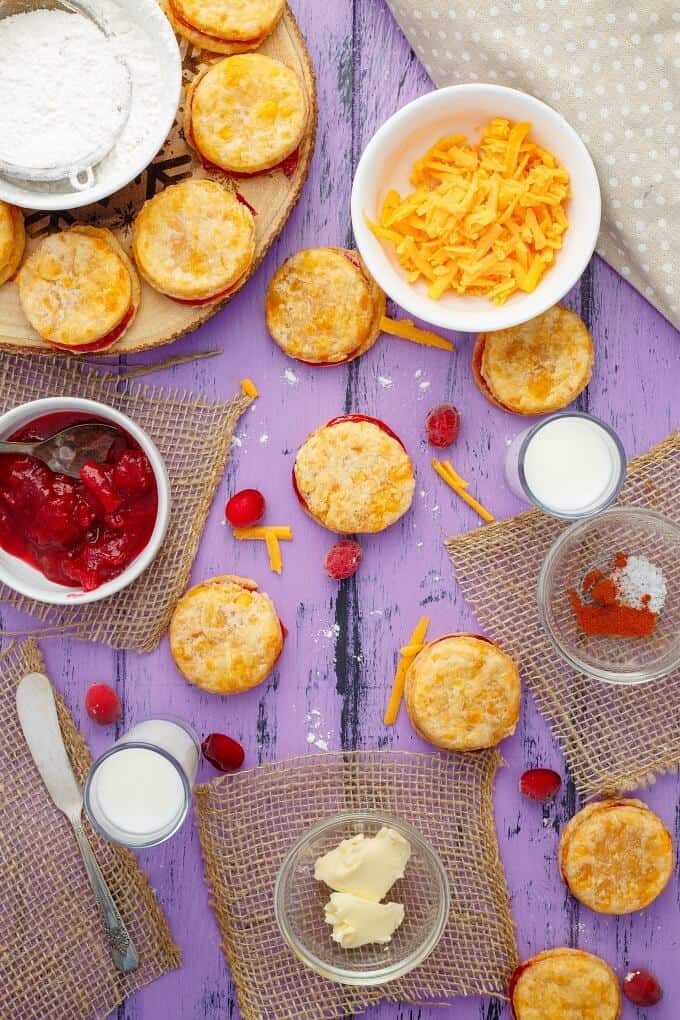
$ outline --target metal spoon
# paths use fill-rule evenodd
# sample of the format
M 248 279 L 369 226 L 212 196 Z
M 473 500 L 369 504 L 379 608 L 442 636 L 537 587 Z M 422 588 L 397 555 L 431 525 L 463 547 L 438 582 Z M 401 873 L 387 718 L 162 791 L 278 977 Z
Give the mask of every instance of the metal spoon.
M 115 439 L 120 437 L 120 431 L 115 427 L 98 423 L 86 423 L 69 427 L 42 441 L 22 442 L 12 442 L 0 441 L 0 453 L 6 453 L 32 456 L 46 464 L 51 471 L 79 479 L 81 467 L 87 462 L 99 463 L 104 461 Z

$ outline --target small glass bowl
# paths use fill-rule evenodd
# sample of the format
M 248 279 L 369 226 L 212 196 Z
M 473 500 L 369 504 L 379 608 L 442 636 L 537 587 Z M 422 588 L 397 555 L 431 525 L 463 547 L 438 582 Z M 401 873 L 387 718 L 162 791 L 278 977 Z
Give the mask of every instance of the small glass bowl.
M 403 821 L 377 812 L 369 811 L 336 815 L 322 821 L 312 827 L 294 844 L 284 860 L 276 880 L 274 896 L 276 920 L 284 939 L 303 963 L 326 978 L 339 983 L 356 986 L 382 985 L 402 976 L 424 961 L 435 948 L 443 933 L 449 916 L 450 896 L 447 876 L 442 862 L 429 843 L 411 826 Z M 410 842 L 412 852 L 403 878 L 394 884 L 384 900 L 402 903 L 405 909 L 404 920 L 387 945 L 372 944 L 356 949 L 344 949 L 331 938 L 331 928 L 324 920 L 324 908 L 333 890 L 313 877 L 316 858 L 335 848 L 343 840 L 361 833 L 373 837 L 383 825 L 394 829 Z
M 548 552 L 539 576 L 537 596 L 540 619 L 550 640 L 562 657 L 577 670 L 601 681 L 617 684 L 640 684 L 668 675 L 680 664 L 680 527 L 665 516 L 650 510 L 623 506 L 607 509 L 597 516 L 575 523 L 562 533 Z M 584 576 L 594 568 L 609 569 L 617 552 L 643 556 L 658 567 L 665 576 L 667 591 L 664 608 L 660 611 L 654 631 L 649 637 L 611 637 L 586 635 L 579 627 L 568 594 L 573 588 L 580 592 Z

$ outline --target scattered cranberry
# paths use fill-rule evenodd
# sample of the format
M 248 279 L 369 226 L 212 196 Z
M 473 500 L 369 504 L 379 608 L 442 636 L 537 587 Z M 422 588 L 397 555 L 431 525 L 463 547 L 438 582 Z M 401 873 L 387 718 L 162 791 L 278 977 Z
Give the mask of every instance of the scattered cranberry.
M 107 725 L 117 721 L 121 714 L 121 702 L 115 690 L 107 684 L 92 684 L 87 691 L 85 701 L 86 710 L 90 718 L 95 722 L 101 725 Z
M 227 503 L 225 513 L 227 520 L 233 527 L 244 528 L 256 525 L 264 517 L 266 503 L 262 495 L 257 489 L 245 489 L 235 494 Z
M 329 549 L 324 560 L 324 568 L 329 577 L 335 580 L 342 580 L 353 576 L 359 567 L 362 557 L 362 549 L 356 541 L 349 539 L 343 539 Z
M 546 801 L 554 797 L 561 787 L 561 778 L 554 770 L 537 768 L 526 771 L 520 778 L 519 787 L 520 792 L 529 799 L 540 802 Z
M 223 734 L 214 733 L 206 737 L 201 746 L 205 758 L 217 769 L 224 772 L 238 769 L 243 763 L 245 755 L 243 748 L 238 742 Z
M 426 419 L 426 429 L 428 439 L 431 445 L 440 448 L 444 448 L 453 444 L 458 435 L 460 427 L 460 416 L 458 410 L 452 405 L 439 405 L 429 412 Z
M 652 1006 L 658 1003 L 664 994 L 659 982 L 655 975 L 647 969 L 641 968 L 627 973 L 623 980 L 623 992 L 627 999 L 635 1005 L 644 1006 Z

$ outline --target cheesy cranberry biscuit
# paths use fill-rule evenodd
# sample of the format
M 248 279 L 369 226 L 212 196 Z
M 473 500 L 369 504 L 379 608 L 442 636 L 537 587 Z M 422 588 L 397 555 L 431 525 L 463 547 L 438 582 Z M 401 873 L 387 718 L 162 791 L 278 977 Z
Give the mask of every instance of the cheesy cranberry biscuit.
M 25 261 L 17 276 L 21 305 L 30 324 L 46 341 L 61 349 L 76 353 L 85 353 L 109 348 L 119 340 L 130 327 L 138 310 L 141 294 L 140 282 L 134 266 L 111 231 L 78 224 L 67 230 L 47 236 Z
M 493 746 L 514 732 L 519 717 L 521 688 L 519 673 L 515 662 L 489 639 L 470 634 L 452 634 L 427 644 L 413 660 L 406 674 L 404 696 L 408 714 L 415 729 L 423 738 L 438 747 L 448 750 L 475 750 Z
M 185 134 L 188 141 L 206 161 L 224 170 L 241 174 L 255 174 L 275 167 L 295 151 L 304 137 L 308 122 L 307 100 L 300 81 L 292 69 L 279 61 L 258 53 L 250 53 L 225 58 L 199 74 L 188 88 L 185 106 Z
M 324 247 L 299 251 L 290 257 L 279 267 L 270 283 L 265 302 L 267 328 L 275 343 L 291 357 L 312 365 L 332 365 L 350 361 L 369 350 L 380 334 L 380 321 L 385 312 L 385 294 L 371 278 L 357 253 L 339 248 Z
M 133 250 L 137 265 L 142 275 L 152 287 L 178 301 L 199 305 L 211 303 L 226 297 L 243 283 L 252 265 L 255 251 L 255 225 L 251 211 L 218 182 L 206 180 L 188 180 L 166 188 L 145 203 L 137 217 L 134 227 Z
M 577 899 L 596 912 L 618 915 L 640 910 L 650 904 L 665 888 L 673 870 L 673 846 L 670 834 L 659 817 L 641 801 L 633 799 L 611 799 L 589 805 L 576 814 L 563 830 L 559 852 L 560 871 L 567 887 Z
M 209 51 L 230 55 L 256 49 L 271 33 L 279 22 L 285 8 L 285 0 L 166 0 L 166 13 L 174 29 L 191 43 Z
M 514 1020 L 618 1020 L 621 1014 L 621 997 L 618 979 L 610 967 L 598 957 L 585 951 L 565 947 L 541 952 L 519 966 L 512 976 L 508 989 Z
M 385 424 L 376 419 L 360 415 L 346 415 L 332 420 L 312 433 L 298 450 L 293 470 L 293 486 L 303 507 L 312 518 L 328 529 L 341 534 L 379 532 L 396 522 L 411 506 L 415 485 L 412 463 L 401 441 Z
M 0 200 L 0 286 L 13 276 L 19 265 L 23 256 L 25 247 L 25 235 L 23 215 L 19 209 Z
M 230 575 L 210 579 L 188 590 L 178 603 L 172 618 L 169 631 L 171 653 L 177 666 L 186 679 L 197 686 L 212 693 L 231 694 L 242 692 L 263 682 L 274 667 L 283 647 L 284 633 L 273 602 L 267 594 L 259 591 L 254 581 Z
M 555 411 L 566 406 L 578 396 L 590 381 L 594 358 L 593 342 L 588 329 L 577 314 L 560 306 L 555 306 L 539 316 L 523 324 L 494 332 L 479 334 L 473 350 L 472 365 L 474 379 L 484 396 L 491 402 L 505 410 L 522 415 L 537 415 Z

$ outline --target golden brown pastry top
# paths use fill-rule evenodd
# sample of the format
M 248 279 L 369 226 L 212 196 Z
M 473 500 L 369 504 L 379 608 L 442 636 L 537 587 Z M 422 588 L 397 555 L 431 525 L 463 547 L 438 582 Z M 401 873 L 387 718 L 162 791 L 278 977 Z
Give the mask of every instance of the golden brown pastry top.
M 231 575 L 225 575 L 212 578 L 192 588 L 180 599 L 172 618 L 169 632 L 171 653 L 180 671 L 193 684 L 212 693 L 231 694 L 244 691 L 264 681 L 275 665 L 283 645 L 283 632 L 274 604 L 268 595 L 259 591 L 254 581 Z
M 427 740 L 439 747 L 452 750 L 474 750 L 493 746 L 514 732 L 519 715 L 521 686 L 518 670 L 513 660 L 492 642 L 473 635 L 455 634 L 430 643 L 414 658 L 407 672 L 405 684 L 405 700 L 410 719 L 418 732 Z
M 543 314 L 523 324 L 490 333 L 482 333 L 477 338 L 473 362 L 493 400 L 510 411 L 527 415 L 543 414 L 563 408 L 577 397 L 590 380 L 594 357 L 592 340 L 588 329 L 577 314 L 560 306 L 554 306 Z
M 199 152 L 209 161 L 226 170 L 242 173 L 257 173 L 276 166 L 296 149 L 302 140 L 307 126 L 308 114 L 306 97 L 297 75 L 291 68 L 279 61 L 259 53 L 248 53 L 225 58 L 214 65 L 193 83 L 187 97 L 188 135 Z
M 578 949 L 559 948 L 542 952 L 527 961 L 516 973 L 511 993 L 511 1003 L 516 1020 L 618 1020 L 621 1014 L 621 999 L 618 979 L 609 966 L 597 956 Z
M 19 209 L 0 200 L 0 286 L 14 275 L 23 257 L 25 246 L 25 235 L 23 215 Z
M 76 346 L 90 343 L 103 337 L 113 330 L 129 312 L 134 301 L 132 268 L 125 258 L 115 237 L 109 230 L 83 226 L 76 226 L 59 233 L 48 235 L 22 265 L 17 278 L 21 303 L 29 322 L 45 340 L 64 346 Z
M 201 32 L 234 42 L 243 41 L 260 40 L 270 34 L 282 16 L 285 6 L 285 0 L 226 0 L 187 0 L 172 0 L 172 6 L 176 14 Z
M 253 216 L 249 209 L 218 182 L 206 180 L 188 180 L 166 188 L 145 203 L 137 217 L 134 228 L 133 251 L 141 273 L 154 288 L 181 299 L 201 299 L 218 295 L 240 280 L 252 265 L 255 249 L 255 228 Z
M 559 855 L 560 868 L 566 884 L 575 897 L 596 912 L 619 915 L 642 909 L 654 900 L 665 887 L 672 873 L 674 856 L 671 836 L 660 818 L 640 800 L 623 798 L 603 801 L 588 805 L 573 817 L 562 832 Z
M 313 432 L 299 449 L 294 466 L 294 480 L 300 500 L 310 515 L 329 530 L 342 534 L 378 532 L 396 522 L 410 507 L 415 487 L 415 480 L 411 461 L 399 440 L 373 420 L 353 420 L 349 416 L 327 424 Z
M 368 276 L 356 254 L 341 249 L 327 247 L 302 250 L 289 257 L 277 270 L 269 285 L 265 305 L 267 327 L 273 339 L 289 356 L 308 363 L 327 364 L 343 362 L 365 349 L 367 340 L 375 341 L 378 334 L 376 308 L 381 316 L 384 311 L 384 295 Z

